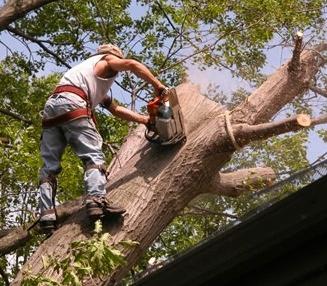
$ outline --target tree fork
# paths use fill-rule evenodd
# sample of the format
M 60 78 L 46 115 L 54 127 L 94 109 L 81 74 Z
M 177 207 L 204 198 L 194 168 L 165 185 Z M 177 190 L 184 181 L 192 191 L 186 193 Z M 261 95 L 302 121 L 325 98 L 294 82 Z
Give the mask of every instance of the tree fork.
M 274 73 L 242 103 L 233 110 L 231 111 L 232 123 L 240 123 L 255 124 L 267 122 L 283 107 L 294 99 L 294 98 L 302 96 L 309 87 L 312 79 L 319 69 L 327 63 L 320 53 L 327 50 L 327 43 L 322 43 L 312 48 L 305 50 L 301 53 L 300 60 L 300 67 L 296 73 L 288 71 L 289 62 L 283 65 Z

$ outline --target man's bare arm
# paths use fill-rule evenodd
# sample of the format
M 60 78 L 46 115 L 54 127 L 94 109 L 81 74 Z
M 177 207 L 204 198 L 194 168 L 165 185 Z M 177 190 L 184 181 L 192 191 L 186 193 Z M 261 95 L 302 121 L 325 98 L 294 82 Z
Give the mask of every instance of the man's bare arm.
M 106 107 L 113 115 L 118 117 L 124 120 L 136 122 L 136 123 L 147 124 L 149 119 L 149 117 L 144 115 L 139 114 L 130 110 L 129 109 L 122 106 L 118 105 L 114 102 L 113 102 L 109 105 L 111 106 L 106 106 Z
M 111 55 L 107 55 L 105 58 L 106 64 L 107 62 L 107 67 L 112 70 L 117 72 L 124 71 L 130 71 L 134 73 L 134 74 L 144 80 L 148 83 L 152 85 L 157 95 L 160 95 L 162 91 L 166 88 L 152 73 L 146 66 L 139 62 L 135 60 L 131 59 L 121 59 L 115 56 Z

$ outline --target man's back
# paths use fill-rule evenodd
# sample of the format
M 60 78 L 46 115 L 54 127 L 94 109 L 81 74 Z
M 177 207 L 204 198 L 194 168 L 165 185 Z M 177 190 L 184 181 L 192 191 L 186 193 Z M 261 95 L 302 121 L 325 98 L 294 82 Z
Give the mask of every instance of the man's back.
M 59 85 L 72 85 L 83 89 L 85 93 L 89 96 L 91 103 L 91 107 L 94 108 L 101 102 L 102 102 L 108 92 L 114 81 L 116 76 L 109 78 L 102 78 L 95 75 L 94 70 L 95 65 L 106 55 L 95 55 L 75 66 L 66 72 L 60 80 Z

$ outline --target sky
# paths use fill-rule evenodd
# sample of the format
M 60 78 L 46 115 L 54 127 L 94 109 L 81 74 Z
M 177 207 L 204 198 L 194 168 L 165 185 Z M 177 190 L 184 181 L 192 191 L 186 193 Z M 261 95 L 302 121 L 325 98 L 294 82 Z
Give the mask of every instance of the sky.
M 210 68 L 204 71 L 198 69 L 196 65 L 187 62 L 187 64 L 189 79 L 191 82 L 200 86 L 202 92 L 205 92 L 209 84 L 219 85 L 220 89 L 226 94 L 230 94 L 234 91 L 241 87 L 251 91 L 250 85 L 246 81 L 233 77 L 230 72 L 226 70 L 218 71 Z M 291 50 L 289 49 L 278 47 L 267 51 L 267 63 L 263 70 L 267 75 L 273 72 L 291 56 Z M 310 142 L 308 146 L 308 157 L 310 162 L 312 162 L 327 150 L 327 144 L 322 141 L 314 132 L 311 132 L 310 137 Z M 7 56 L 6 49 L 1 43 L 2 42 L 6 43 L 12 50 L 19 50 L 26 54 L 27 50 L 19 42 L 8 35 L 8 33 L 2 32 L 0 35 L 0 60 Z M 113 86 L 113 95 L 126 105 L 130 103 L 129 97 L 123 90 L 116 86 Z M 40 71 L 40 75 L 45 75 L 52 72 L 62 72 L 66 70 L 65 68 L 58 68 L 56 65 L 52 64 L 47 66 L 46 70 Z M 325 124 L 318 128 L 326 128 L 326 124 Z M 28 46 L 33 49 L 33 45 Z M 140 15 L 143 12 L 139 11 Z
M 207 88 L 210 83 L 214 84 L 218 84 L 223 91 L 227 94 L 231 94 L 231 93 L 239 88 L 244 88 L 251 91 L 251 86 L 245 81 L 237 78 L 233 78 L 230 72 L 226 70 L 222 71 L 218 71 L 210 69 L 204 71 L 197 69 L 197 67 L 193 65 L 189 65 L 189 78 L 191 82 L 195 83 L 200 85 L 202 91 L 205 92 Z M 266 75 L 271 74 L 290 58 L 292 50 L 289 48 L 274 47 L 276 48 L 267 51 L 267 63 L 263 70 Z M 308 151 L 307 155 L 309 162 L 315 162 L 317 158 L 318 158 L 327 151 L 327 145 L 315 132 L 311 131 L 309 137 L 308 147 Z M 323 124 L 314 128 L 315 130 L 326 129 L 327 124 Z

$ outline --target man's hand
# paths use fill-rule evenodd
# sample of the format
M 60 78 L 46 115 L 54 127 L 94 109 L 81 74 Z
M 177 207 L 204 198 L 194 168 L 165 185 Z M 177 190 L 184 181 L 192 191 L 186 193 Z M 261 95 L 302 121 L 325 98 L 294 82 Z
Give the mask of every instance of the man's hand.
M 165 87 L 161 89 L 160 92 L 159 96 L 161 97 L 163 102 L 165 102 L 169 100 L 169 88 L 167 87 Z
M 169 88 L 162 84 L 158 89 L 155 89 L 156 96 L 163 97 L 164 97 L 167 92 L 169 89 Z
M 155 122 L 153 122 L 151 121 L 149 116 L 148 115 L 148 120 L 146 124 L 144 125 L 147 127 L 148 131 L 154 131 L 156 130 L 155 126 Z

